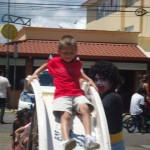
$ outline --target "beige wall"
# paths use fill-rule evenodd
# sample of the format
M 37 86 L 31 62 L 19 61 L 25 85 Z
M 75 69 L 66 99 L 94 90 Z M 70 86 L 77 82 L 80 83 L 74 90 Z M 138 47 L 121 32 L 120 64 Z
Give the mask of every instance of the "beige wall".
M 138 39 L 138 32 L 130 33 L 125 32 L 107 31 L 87 30 L 83 30 L 77 29 L 79 30 L 71 29 L 66 29 L 48 28 L 29 27 L 25 27 L 21 30 L 20 30 L 18 35 L 16 39 L 13 40 L 17 40 L 54 40 L 58 40 L 64 35 L 68 34 L 73 36 L 78 40 L 76 41 L 94 42 L 103 42 L 120 43 L 136 43 L 137 45 Z
M 115 31 L 120 31 L 121 29 L 121 18 L 117 16 L 120 16 L 120 13 L 115 13 L 113 14 L 112 14 L 107 17 L 105 17 L 99 20 L 95 20 L 87 24 L 87 29 L 90 30 L 90 29 L 99 30 Z
M 131 8 L 122 8 L 123 11 L 125 10 L 126 11 L 132 11 L 134 12 L 117 12 L 105 17 L 98 20 L 94 20 L 96 19 L 95 15 L 97 14 L 93 15 L 94 13 L 89 7 L 87 10 L 87 20 L 88 24 L 87 25 L 87 29 L 96 29 L 101 30 L 118 31 L 125 31 L 121 29 L 122 19 L 123 18 L 125 18 L 125 21 L 123 25 L 123 28 L 133 25 L 134 25 L 135 29 L 134 28 L 134 32 L 139 32 L 140 30 L 140 23 L 141 17 L 136 16 L 134 11 L 137 9 L 137 7 L 133 7 Z M 135 4 L 135 6 L 139 6 L 141 5 L 139 1 Z M 90 20 L 88 16 L 93 16 L 91 18 Z M 90 14 L 92 11 L 93 13 L 90 15 Z M 96 9 L 95 7 L 95 11 L 96 13 Z M 144 15 L 143 18 L 145 17 Z M 94 9 L 94 6 L 93 7 Z
M 140 32 L 139 37 L 139 45 L 146 51 L 150 51 L 150 17 L 149 13 L 146 14 L 142 16 L 137 16 L 136 17 L 135 12 L 138 7 L 135 7 L 136 6 L 141 6 L 148 12 L 150 12 L 150 8 L 146 8 L 150 6 L 150 0 L 138 0 L 133 7 L 127 8 L 122 8 L 123 11 L 125 10 L 126 12 L 117 12 L 105 17 L 98 20 L 94 20 L 96 19 L 96 15 L 92 10 L 92 15 L 89 14 L 91 13 L 90 6 L 87 10 L 87 29 L 90 30 L 90 29 L 97 30 L 117 31 L 125 31 L 125 27 L 132 26 L 133 24 L 134 28 L 133 32 Z M 125 0 L 122 0 L 122 4 L 120 5 L 124 5 Z M 95 12 L 96 14 L 96 10 L 95 8 Z M 91 7 L 94 8 L 94 6 Z M 133 12 L 128 12 L 131 11 Z M 93 17 L 88 17 L 91 16 Z M 147 41 L 144 41 L 145 40 Z
M 141 47 L 147 52 L 150 52 L 150 37 L 141 37 L 141 35 L 138 39 L 138 42 Z

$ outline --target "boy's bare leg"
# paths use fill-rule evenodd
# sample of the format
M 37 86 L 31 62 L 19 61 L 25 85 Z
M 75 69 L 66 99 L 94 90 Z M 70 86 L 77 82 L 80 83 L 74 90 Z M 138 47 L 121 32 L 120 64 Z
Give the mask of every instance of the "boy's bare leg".
M 91 135 L 91 125 L 90 112 L 89 108 L 87 104 L 83 104 L 81 105 L 80 106 L 80 111 L 82 118 L 82 122 L 85 130 L 85 134 L 87 135 Z
M 62 145 L 64 149 L 65 150 L 71 150 L 75 148 L 76 144 L 76 140 L 72 139 L 70 139 L 69 135 L 70 131 L 71 121 L 71 117 L 69 113 L 67 112 L 63 112 L 61 116 L 61 130 L 64 142 L 63 140 Z
M 85 129 L 85 146 L 87 150 L 91 150 L 98 149 L 100 146 L 101 145 L 97 143 L 95 138 L 91 136 L 91 123 L 90 112 L 89 108 L 87 104 L 83 104 L 80 106 L 80 110 L 82 117 L 82 122 Z
M 71 117 L 69 113 L 67 112 L 63 112 L 61 116 L 61 130 L 64 141 L 71 139 L 70 138 L 69 136 L 70 130 Z

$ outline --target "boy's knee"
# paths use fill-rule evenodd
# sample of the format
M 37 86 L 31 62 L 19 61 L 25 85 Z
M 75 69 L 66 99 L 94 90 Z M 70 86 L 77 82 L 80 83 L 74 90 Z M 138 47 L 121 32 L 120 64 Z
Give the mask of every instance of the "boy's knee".
M 80 110 L 81 114 L 84 113 L 89 113 L 90 111 L 89 106 L 86 104 L 81 104 L 80 106 Z
M 64 112 L 63 114 L 62 112 L 61 119 L 70 120 L 71 118 L 71 117 L 70 113 L 66 112 Z

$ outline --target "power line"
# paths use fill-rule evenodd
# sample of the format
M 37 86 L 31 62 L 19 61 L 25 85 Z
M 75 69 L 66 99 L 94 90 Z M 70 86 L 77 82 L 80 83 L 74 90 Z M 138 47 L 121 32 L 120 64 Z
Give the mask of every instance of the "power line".
M 66 10 L 77 11 L 79 13 L 85 11 L 85 10 L 80 9 L 82 8 L 68 8 L 54 7 L 43 7 L 39 6 L 41 7 L 33 6 L 35 7 L 27 7 L 29 8 L 24 7 L 16 7 L 14 8 L 20 10 L 21 9 L 22 10 L 24 8 L 24 10 L 29 10 L 36 11 L 34 10 L 42 11 L 46 11 L 44 10 L 49 11 L 64 10 L 68 11 Z M 101 8 L 101 13 L 102 11 L 109 12 L 134 12 L 137 10 L 128 10 L 130 11 L 126 10 L 125 11 L 123 10 L 108 10 L 110 9 L 106 10 L 107 9 L 103 10 Z M 91 11 L 95 11 L 95 9 L 90 9 Z M 0 7 L 1 9 L 1 5 Z
M 72 7 L 75 6 L 80 6 L 82 5 L 62 4 L 56 4 L 56 2 L 55 0 L 55 4 L 50 4 L 32 3 L 10 3 L 11 8 L 11 12 L 13 10 L 23 10 L 21 11 L 20 11 L 20 15 L 23 16 L 39 16 L 39 13 L 38 15 L 37 10 L 40 14 L 40 16 L 49 17 L 57 17 L 56 20 L 57 18 L 68 17 L 84 17 L 87 15 L 82 13 L 86 10 L 80 7 Z M 101 12 L 105 11 L 106 12 L 113 12 L 111 13 L 119 12 L 123 12 L 130 13 L 130 14 L 131 15 L 127 17 L 132 17 L 132 13 L 135 13 L 136 9 L 130 10 L 131 11 L 125 10 L 126 11 L 120 10 L 110 10 L 109 8 L 113 6 L 103 6 L 101 7 L 106 9 L 102 10 L 104 9 L 101 9 Z M 73 12 L 72 15 L 62 15 L 64 14 L 58 15 L 60 14 L 55 15 L 56 10 L 58 14 L 59 12 L 57 11 L 71 11 Z M 7 5 L 7 2 L 0 2 L 0 7 L 1 9 L 8 8 L 4 6 Z M 90 11 L 95 11 L 97 10 L 92 8 Z M 91 15 L 88 17 L 96 17 L 95 15 Z M 130 6 L 134 8 L 136 7 L 140 7 L 138 6 Z M 116 8 L 121 6 L 122 7 L 121 5 L 116 6 L 118 7 L 114 6 Z M 114 13 L 113 16 L 113 17 L 117 17 Z M 30 11 L 32 11 L 31 13 L 27 13 Z M 143 7 L 146 8 L 150 8 L 150 7 Z M 104 8 L 107 7 L 108 7 L 108 9 Z M 50 13 L 48 13 L 46 12 L 50 12 Z M 51 13 L 51 12 L 55 12 L 53 13 Z M 128 15 L 126 14 L 125 14 L 126 16 Z M 134 14 L 133 17 L 135 16 Z M 149 13 L 148 11 L 147 13 Z
M 16 3 L 10 2 L 10 5 L 13 5 L 11 6 L 16 5 L 25 5 L 34 6 L 32 5 L 39 6 L 37 5 L 42 6 L 76 6 L 81 7 L 81 4 L 71 4 L 57 3 Z M 125 8 L 127 7 L 138 8 L 142 6 L 131 5 L 133 6 L 121 5 L 103 5 L 99 7 L 125 7 Z M 2 4 L 6 5 L 9 3 L 5 2 L 0 2 L 1 6 Z M 150 8 L 150 6 L 145 6 L 142 8 Z M 89 5 L 83 5 L 86 7 L 87 6 L 88 8 Z

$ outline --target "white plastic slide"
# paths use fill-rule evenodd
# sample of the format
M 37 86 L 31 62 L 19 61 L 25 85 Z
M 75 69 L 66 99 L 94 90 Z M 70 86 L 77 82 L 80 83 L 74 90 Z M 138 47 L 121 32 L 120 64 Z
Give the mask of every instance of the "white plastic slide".
M 55 119 L 52 112 L 52 104 L 53 95 L 55 88 L 54 86 L 50 86 L 47 88 L 40 86 L 39 81 L 35 79 L 31 82 L 31 84 L 32 88 L 35 95 L 36 107 L 37 118 L 38 132 L 38 150 L 62 150 L 61 144 L 62 140 L 60 125 Z M 87 97 L 93 104 L 95 108 L 94 113 L 93 111 L 91 115 L 92 125 L 92 134 L 96 139 L 99 144 L 100 142 L 100 148 L 97 150 L 111 150 L 110 138 L 109 135 L 107 123 L 104 111 L 101 100 L 97 91 L 92 87 L 88 87 L 86 83 L 83 83 L 83 88 L 85 92 Z M 70 136 L 71 138 L 75 138 L 77 142 L 77 147 L 73 150 L 85 150 L 84 145 L 84 129 L 82 124 L 80 120 L 76 115 L 74 118 L 73 116 L 73 122 L 72 129 L 70 132 Z

